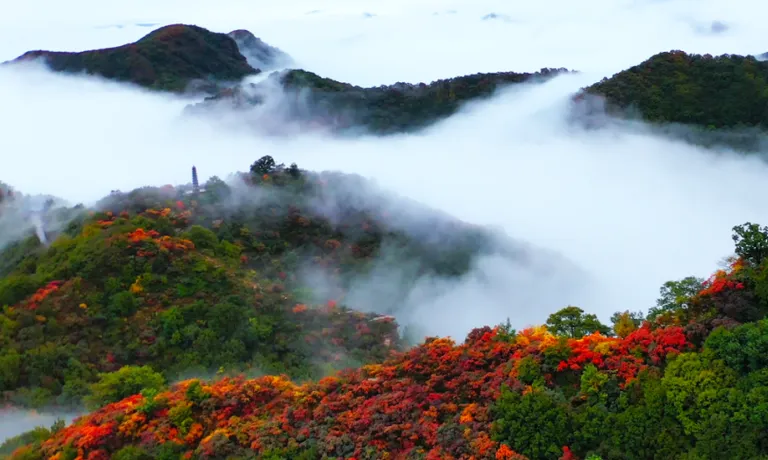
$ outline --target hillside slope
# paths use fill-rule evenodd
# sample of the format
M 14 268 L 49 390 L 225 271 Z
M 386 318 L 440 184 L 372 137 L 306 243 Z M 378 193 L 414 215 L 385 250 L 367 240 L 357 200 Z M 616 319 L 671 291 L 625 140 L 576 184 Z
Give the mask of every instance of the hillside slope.
M 249 31 L 241 29 L 238 29 L 227 34 L 235 41 L 241 54 L 243 55 L 251 66 L 262 71 L 269 71 L 287 67 L 293 63 L 292 58 L 283 51 L 264 42 Z
M 679 459 L 683 458 L 756 459 L 768 455 L 768 333 L 766 277 L 768 270 L 767 229 L 748 224 L 735 228 L 737 257 L 730 267 L 680 293 L 685 281 L 669 283 L 649 322 L 628 313 L 615 315 L 614 336 L 586 332 L 592 320 L 570 307 L 549 317 L 547 325 L 516 332 L 505 326 L 476 328 L 460 346 L 447 339 L 431 338 L 409 351 L 398 353 L 383 362 L 300 385 L 278 375 L 253 379 L 227 378 L 216 381 L 185 380 L 166 391 L 138 394 L 104 407 L 65 428 L 43 429 L 7 444 L 6 450 L 29 441 L 31 445 L 19 448 L 11 458 L 90 459 L 190 458 L 331 459 Z
M 174 24 L 157 29 L 134 43 L 112 48 L 78 52 L 29 51 L 10 63 L 42 58 L 53 71 L 94 74 L 113 80 L 132 83 L 152 89 L 177 92 L 185 91 L 191 82 L 200 81 L 206 82 L 237 81 L 246 76 L 258 73 L 240 52 L 234 39 L 226 34 L 215 33 L 193 25 Z
M 276 164 L 266 156 L 229 184 L 215 178 L 197 188 L 190 186 L 139 189 L 129 193 L 113 193 L 99 204 L 97 210 L 49 208 L 40 220 L 51 245 L 45 246 L 30 227 L 30 235 L 0 251 L 0 389 L 11 404 L 26 406 L 58 405 L 75 406 L 90 395 L 91 384 L 104 372 L 116 372 L 124 366 L 149 366 L 169 380 L 185 375 L 209 375 L 215 372 L 286 373 L 294 378 L 315 378 L 339 368 L 382 360 L 402 345 L 392 314 L 422 277 L 452 278 L 467 272 L 475 258 L 501 247 L 492 234 L 401 200 L 381 197 L 361 179 L 333 173 L 318 174 Z M 349 310 L 342 304 L 353 282 L 375 270 L 402 271 L 402 279 L 381 299 L 368 295 L 365 313 Z M 0 214 L 0 226 L 22 222 L 19 214 Z M 526 257 L 523 249 L 507 257 Z M 52 219 L 63 212 L 68 218 Z
M 768 62 L 759 61 L 754 56 L 725 55 L 719 56 L 690 54 L 680 51 L 660 53 L 639 64 L 585 88 L 584 93 L 604 96 L 609 112 L 620 113 L 630 109 L 647 121 L 662 123 L 669 122 L 697 125 L 709 129 L 748 127 L 768 128 Z
M 535 73 L 502 72 L 470 75 L 440 80 L 427 84 L 396 83 L 386 86 L 364 88 L 322 77 L 304 70 L 292 70 L 281 73 L 273 73 L 267 81 L 223 90 L 218 94 L 188 108 L 191 113 L 218 113 L 222 110 L 235 109 L 244 117 L 248 117 L 248 110 L 262 106 L 267 106 L 265 118 L 279 118 L 286 122 L 299 122 L 308 127 L 320 127 L 339 132 L 357 131 L 362 130 L 378 134 L 390 134 L 417 131 L 456 113 L 464 103 L 489 97 L 496 91 L 508 85 L 530 82 L 539 82 L 569 71 L 565 69 L 543 69 Z

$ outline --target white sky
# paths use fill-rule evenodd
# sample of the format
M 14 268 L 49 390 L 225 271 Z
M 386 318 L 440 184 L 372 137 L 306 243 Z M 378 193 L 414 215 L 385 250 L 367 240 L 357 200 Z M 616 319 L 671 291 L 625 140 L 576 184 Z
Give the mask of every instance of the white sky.
M 424 81 L 483 71 L 534 71 L 542 67 L 568 67 L 585 71 L 583 75 L 560 78 L 541 86 L 517 88 L 470 109 L 421 135 L 386 139 L 331 140 L 305 135 L 282 140 L 218 128 L 178 117 L 184 102 L 115 85 L 26 71 L 0 69 L 0 178 L 26 192 L 52 193 L 74 200 L 92 200 L 116 188 L 125 190 L 142 185 L 187 182 L 190 165 L 196 164 L 203 178 L 244 169 L 258 157 L 269 153 L 282 163 L 297 161 L 301 167 L 352 171 L 375 179 L 383 186 L 474 223 L 501 226 L 509 235 L 561 252 L 597 279 L 574 298 L 569 288 L 499 277 L 492 289 L 471 283 L 457 287 L 457 296 L 419 310 L 430 332 L 460 337 L 473 327 L 501 322 L 509 315 L 518 326 L 543 322 L 548 314 L 572 302 L 606 320 L 613 311 L 652 307 L 662 282 L 690 275 L 707 276 L 732 249 L 731 226 L 750 220 L 766 223 L 768 170 L 764 164 L 731 156 L 715 158 L 694 147 L 625 132 L 586 133 L 566 127 L 567 97 L 579 88 L 664 50 L 677 49 L 706 53 L 760 53 L 768 50 L 763 24 L 768 4 L 747 0 L 543 1 L 526 3 L 494 1 L 283 1 L 279 2 L 142 0 L 116 3 L 76 0 L 67 2 L 17 1 L 0 15 L 0 60 L 13 58 L 29 49 L 78 50 L 117 45 L 140 38 L 153 29 L 136 23 L 193 23 L 223 32 L 242 27 L 292 55 L 301 66 L 322 75 L 362 85 Z M 715 20 L 728 26 L 721 34 L 706 33 Z M 517 291 L 526 291 L 527 305 L 513 302 Z M 488 13 L 497 13 L 502 19 L 481 20 Z
M 496 0 L 409 0 L 243 1 L 135 0 L 128 2 L 27 0 L 4 7 L 0 22 L 0 59 L 11 59 L 29 49 L 77 50 L 119 45 L 139 38 L 152 29 L 135 24 L 192 23 L 220 31 L 246 27 L 258 36 L 294 56 L 301 65 L 329 77 L 366 85 L 405 81 L 424 81 L 482 71 L 515 70 L 537 70 L 542 67 L 565 67 L 610 73 L 634 64 L 659 51 L 674 49 L 713 53 L 764 53 L 762 19 L 768 11 L 768 4 L 754 0 L 610 0 L 513 2 Z M 721 34 L 705 33 L 716 20 L 729 27 Z M 494 20 L 481 20 L 490 12 L 500 16 Z

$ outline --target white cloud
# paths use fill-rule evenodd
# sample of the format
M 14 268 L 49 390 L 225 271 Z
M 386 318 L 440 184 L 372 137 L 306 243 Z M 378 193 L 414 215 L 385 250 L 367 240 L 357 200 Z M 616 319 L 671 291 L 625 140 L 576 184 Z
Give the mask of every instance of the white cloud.
M 270 2 L 262 6 L 246 0 L 225 0 L 221 2 L 166 0 L 162 2 L 139 0 L 123 4 L 78 0 L 60 4 L 40 0 L 17 3 L 4 9 L 0 24 L 0 59 L 10 59 L 30 48 L 71 50 L 116 45 L 142 37 L 149 29 L 134 24 L 187 22 L 225 32 L 246 27 L 267 42 L 293 55 L 300 64 L 320 74 L 365 86 L 398 81 L 422 81 L 468 73 L 504 70 L 533 71 L 543 67 L 570 67 L 607 74 L 636 63 L 657 52 L 675 48 L 715 54 L 729 52 L 764 53 L 761 18 L 768 12 L 768 6 L 751 0 L 676 0 L 660 1 L 638 0 L 591 0 L 584 2 L 545 0 L 538 2 L 506 2 L 498 0 L 455 0 L 447 2 L 432 0 L 373 0 L 362 2 L 347 0 Z M 729 25 L 722 34 L 702 35 L 700 29 L 716 21 Z M 481 20 L 490 12 L 509 18 L 511 22 Z M 124 24 L 122 29 L 103 27 Z M 377 15 L 366 19 L 365 12 Z
M 69 423 L 80 414 L 62 413 L 51 413 L 32 411 L 22 411 L 16 410 L 0 409 L 0 445 L 7 439 L 31 430 L 38 427 L 50 428 L 58 419 L 62 419 Z
M 0 21 L 0 56 L 10 58 L 32 48 L 75 49 L 112 45 L 139 38 L 150 29 L 140 27 L 94 28 L 108 24 L 192 22 L 221 31 L 244 28 L 294 56 L 299 63 L 320 74 L 364 85 L 424 80 L 482 71 L 508 70 L 525 71 L 564 66 L 587 71 L 580 75 L 562 77 L 541 86 L 514 88 L 417 136 L 333 140 L 309 134 L 286 139 L 259 137 L 180 117 L 185 102 L 107 83 L 35 72 L 0 69 L 0 178 L 27 192 L 55 193 L 74 200 L 94 199 L 114 188 L 127 189 L 139 185 L 187 182 L 191 164 L 197 164 L 202 179 L 244 169 L 258 157 L 269 153 L 279 161 L 313 169 L 336 169 L 375 178 L 381 185 L 472 222 L 499 226 L 513 237 L 556 250 L 586 269 L 594 279 L 578 289 L 568 281 L 537 281 L 509 266 L 489 270 L 504 276 L 490 277 L 491 289 L 470 278 L 447 297 L 424 303 L 418 314 L 435 318 L 431 332 L 460 335 L 473 327 L 502 321 L 509 315 L 518 326 L 538 322 L 570 300 L 606 319 L 613 311 L 651 307 L 662 282 L 692 274 L 705 276 L 731 248 L 730 227 L 748 220 L 761 221 L 768 211 L 765 200 L 767 168 L 756 160 L 729 156 L 715 157 L 701 149 L 631 131 L 581 131 L 565 123 L 569 95 L 581 87 L 663 50 L 676 48 L 701 52 L 762 52 L 760 14 L 751 2 L 685 1 L 648 2 L 595 0 L 585 3 L 554 1 L 534 3 L 480 2 L 285 2 L 260 9 L 251 2 L 140 2 L 122 6 L 80 1 L 44 10 L 24 1 Z M 728 23 L 728 31 L 704 37 L 690 24 Z M 481 20 L 491 12 L 509 17 L 513 22 Z M 511 291 L 538 294 L 533 299 L 514 301 Z M 362 12 L 377 14 L 365 20 Z

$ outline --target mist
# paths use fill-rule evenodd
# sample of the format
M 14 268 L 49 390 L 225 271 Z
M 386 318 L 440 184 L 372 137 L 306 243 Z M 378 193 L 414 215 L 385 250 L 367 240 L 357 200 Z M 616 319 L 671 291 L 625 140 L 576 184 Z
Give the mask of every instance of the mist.
M 493 226 L 517 241 L 529 244 L 537 256 L 523 267 L 495 254 L 477 260 L 475 270 L 457 283 L 429 279 L 409 294 L 408 307 L 397 319 L 424 327 L 425 333 L 462 338 L 471 328 L 510 320 L 517 328 L 545 321 L 548 314 L 573 303 L 607 321 L 615 310 L 645 310 L 654 305 L 661 283 L 690 275 L 707 276 L 724 256 L 732 253 L 731 227 L 746 221 L 764 221 L 768 168 L 759 158 L 704 149 L 656 135 L 639 124 L 613 125 L 587 130 L 571 123 L 571 95 L 584 86 L 669 48 L 702 53 L 761 53 L 762 15 L 749 1 L 594 1 L 584 6 L 558 0 L 514 6 L 499 2 L 371 2 L 362 7 L 350 2 L 286 2 L 266 12 L 234 0 L 216 8 L 172 1 L 158 6 L 147 2 L 99 9 L 94 3 L 78 0 L 79 8 L 51 6 L 45 13 L 57 19 L 45 32 L 33 2 L 17 6 L 2 21 L 0 59 L 10 59 L 31 48 L 75 50 L 117 45 L 140 38 L 153 29 L 137 23 L 194 23 L 223 33 L 242 27 L 291 55 L 298 66 L 325 76 L 361 85 L 422 81 L 484 71 L 534 71 L 542 67 L 570 67 L 582 73 L 561 76 L 542 84 L 525 84 L 503 90 L 490 100 L 471 104 L 451 118 L 415 135 L 339 139 L 321 133 L 294 132 L 288 137 L 265 136 L 237 124 L 227 125 L 181 114 L 190 101 L 91 78 L 53 75 L 35 65 L 0 69 L 1 179 L 23 192 L 55 195 L 74 202 L 91 203 L 115 189 L 189 182 L 190 165 L 197 165 L 201 182 L 213 175 L 224 177 L 265 155 L 312 170 L 338 170 L 374 179 L 381 187 L 474 224 Z M 374 278 L 361 279 L 348 300 L 367 306 L 375 292 L 385 292 L 402 275 L 382 268 Z M 717 33 L 703 33 L 715 20 L 728 26 Z M 481 18 L 493 12 L 510 20 Z
M 58 413 L 27 410 L 29 411 L 10 409 L 0 409 L 0 444 L 10 438 L 32 430 L 37 427 L 49 428 L 59 419 L 63 419 L 67 424 L 71 423 L 74 418 L 80 415 L 72 413 Z

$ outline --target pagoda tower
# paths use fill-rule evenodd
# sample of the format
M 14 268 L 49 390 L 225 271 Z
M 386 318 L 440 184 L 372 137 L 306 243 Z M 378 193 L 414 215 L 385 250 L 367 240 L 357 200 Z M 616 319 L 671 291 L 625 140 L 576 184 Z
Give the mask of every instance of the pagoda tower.
M 193 192 L 195 195 L 199 194 L 199 185 L 197 171 L 195 166 L 193 166 L 192 169 L 192 178 Z

